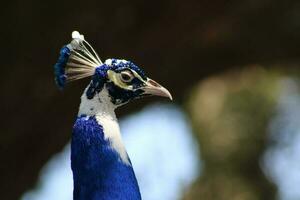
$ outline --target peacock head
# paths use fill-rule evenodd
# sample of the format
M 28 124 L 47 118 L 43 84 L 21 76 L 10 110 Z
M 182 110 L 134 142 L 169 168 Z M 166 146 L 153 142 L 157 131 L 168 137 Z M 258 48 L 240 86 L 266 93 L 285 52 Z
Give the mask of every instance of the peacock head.
M 72 81 L 92 76 L 90 83 L 85 91 L 86 99 L 94 99 L 101 91 L 105 90 L 111 102 L 117 106 L 122 105 L 132 100 L 146 96 L 153 96 L 153 95 L 165 97 L 172 99 L 170 92 L 165 88 L 153 80 L 147 77 L 143 70 L 133 63 L 129 61 L 121 59 L 108 59 L 103 63 L 90 44 L 85 40 L 83 35 L 76 31 L 71 34 L 73 39 L 71 43 L 62 47 L 58 61 L 55 65 L 55 76 L 56 82 L 60 89 L 64 88 L 66 82 Z

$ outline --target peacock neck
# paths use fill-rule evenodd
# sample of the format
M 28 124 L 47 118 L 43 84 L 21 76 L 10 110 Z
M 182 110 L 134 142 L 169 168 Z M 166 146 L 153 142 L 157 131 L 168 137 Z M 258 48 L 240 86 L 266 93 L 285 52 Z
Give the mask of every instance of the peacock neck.
M 78 116 L 73 129 L 71 148 L 71 159 L 74 183 L 74 200 L 124 200 L 129 199 L 136 200 L 140 200 L 141 198 L 137 182 L 130 160 L 127 155 L 125 148 L 122 142 L 119 126 L 114 111 L 115 107 L 113 106 L 105 92 L 101 92 L 89 101 L 83 94 Z
M 128 156 L 124 144 L 123 144 L 119 126 L 118 121 L 116 117 L 115 110 L 117 107 L 111 101 L 107 90 L 104 88 L 101 92 L 95 95 L 92 99 L 88 99 L 84 92 L 81 98 L 81 102 L 79 110 L 78 116 L 84 115 L 89 116 L 95 116 L 96 119 L 99 125 L 103 127 L 104 137 L 105 139 L 110 141 L 112 148 L 119 153 L 121 160 L 125 163 L 129 165 L 129 161 Z
M 87 88 L 81 97 L 81 104 L 80 104 L 78 116 L 82 115 L 93 116 L 105 116 L 109 117 L 113 120 L 116 120 L 115 109 L 118 107 L 112 103 L 109 96 L 108 92 L 105 88 L 100 92 L 94 95 L 92 99 L 88 99 L 86 94 Z

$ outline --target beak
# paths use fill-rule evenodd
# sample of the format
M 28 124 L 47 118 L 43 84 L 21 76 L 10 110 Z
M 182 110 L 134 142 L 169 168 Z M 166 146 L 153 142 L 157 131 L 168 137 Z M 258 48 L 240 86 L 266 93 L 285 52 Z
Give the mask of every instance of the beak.
M 153 80 L 148 78 L 146 82 L 146 84 L 142 89 L 145 91 L 144 94 L 148 94 L 158 96 L 166 97 L 170 99 L 171 100 L 173 99 L 172 96 L 168 90 Z

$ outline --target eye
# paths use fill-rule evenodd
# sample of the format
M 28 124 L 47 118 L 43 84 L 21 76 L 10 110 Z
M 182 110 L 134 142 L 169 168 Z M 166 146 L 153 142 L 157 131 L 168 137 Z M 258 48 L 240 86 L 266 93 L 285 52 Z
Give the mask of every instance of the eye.
M 129 82 L 134 78 L 132 74 L 128 71 L 124 71 L 120 73 L 120 77 L 123 82 Z

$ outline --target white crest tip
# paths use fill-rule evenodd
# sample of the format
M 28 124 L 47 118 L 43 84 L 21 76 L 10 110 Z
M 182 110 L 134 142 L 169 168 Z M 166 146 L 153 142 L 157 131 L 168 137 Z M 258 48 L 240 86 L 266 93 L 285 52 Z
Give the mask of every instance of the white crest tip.
M 75 39 L 84 40 L 84 35 L 80 34 L 78 31 L 73 31 L 72 34 L 72 38 Z

